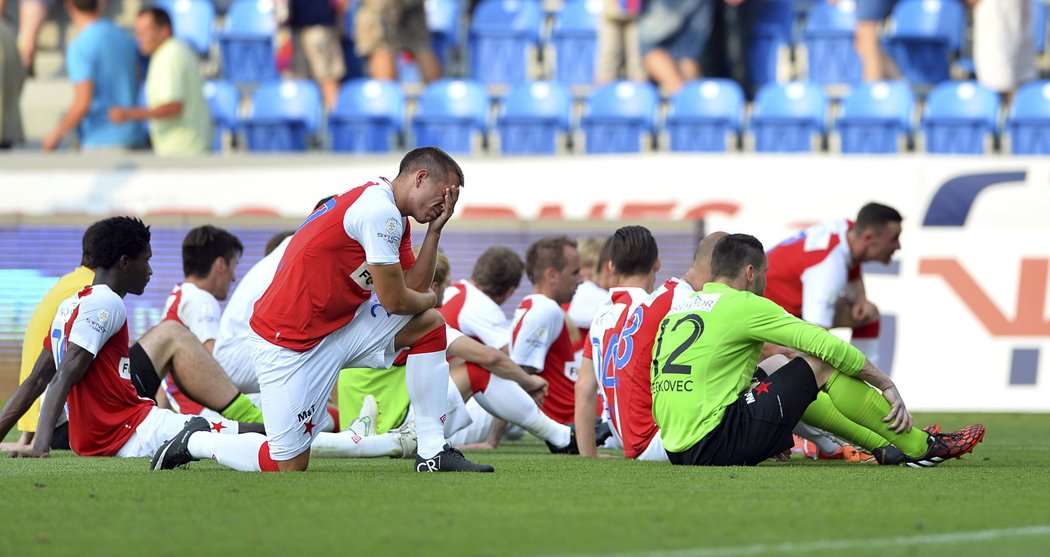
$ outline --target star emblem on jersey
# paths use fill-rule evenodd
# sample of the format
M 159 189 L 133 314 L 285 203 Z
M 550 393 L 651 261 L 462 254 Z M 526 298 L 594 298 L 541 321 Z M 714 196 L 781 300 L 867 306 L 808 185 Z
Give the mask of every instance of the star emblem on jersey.
M 222 430 L 226 428 L 227 427 L 221 423 L 223 422 L 211 422 L 211 430 L 217 433 L 221 433 Z
M 769 382 L 762 382 L 754 389 L 756 394 L 756 395 L 769 392 L 768 388 L 770 384 Z
M 304 423 L 305 430 L 305 434 L 308 435 L 312 435 L 312 432 L 315 426 L 315 424 L 311 422 L 308 422 Z

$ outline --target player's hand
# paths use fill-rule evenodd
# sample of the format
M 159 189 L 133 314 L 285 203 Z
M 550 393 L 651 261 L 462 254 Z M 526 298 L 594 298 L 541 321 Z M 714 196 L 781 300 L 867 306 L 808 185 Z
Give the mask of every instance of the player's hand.
M 4 443 L 0 443 L 0 452 L 5 452 L 9 457 L 13 458 L 18 457 L 21 452 L 32 452 L 32 445 L 27 443 L 17 442 L 6 442 Z
M 444 195 L 444 200 L 441 214 L 430 223 L 430 227 L 440 231 L 454 213 L 455 206 L 458 200 L 459 194 L 459 186 L 454 186 L 445 190 Z
M 128 112 L 125 108 L 121 107 L 114 106 L 109 109 L 108 114 L 109 119 L 114 123 L 119 124 L 127 121 L 127 116 Z
M 54 133 L 52 133 L 43 139 L 42 144 L 42 149 L 45 151 L 54 151 L 57 147 L 61 140 L 61 136 Z
M 903 433 L 911 430 L 912 422 L 912 417 L 907 410 L 899 393 L 895 386 L 891 386 L 882 392 L 885 399 L 890 403 L 891 411 L 887 416 L 883 418 L 883 422 L 889 423 L 888 428 L 893 430 L 897 433 Z
M 524 389 L 533 399 L 539 407 L 542 407 L 546 397 L 548 394 L 549 386 L 547 381 L 539 376 L 529 375 L 529 385 L 524 388 Z
M 864 323 L 869 321 L 877 315 L 877 310 L 875 306 L 869 302 L 863 299 L 862 299 L 855 302 L 851 308 L 851 316 L 854 323 Z

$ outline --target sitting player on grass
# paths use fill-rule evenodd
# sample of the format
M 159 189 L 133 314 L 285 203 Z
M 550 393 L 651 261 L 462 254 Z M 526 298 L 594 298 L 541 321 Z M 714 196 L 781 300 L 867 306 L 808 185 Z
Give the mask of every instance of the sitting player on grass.
M 761 242 L 749 235 L 732 234 L 716 243 L 712 257 L 712 279 L 700 292 L 671 307 L 658 332 L 651 370 L 652 411 L 670 461 L 680 465 L 754 465 L 792 447 L 792 431 L 820 390 L 826 391 L 835 407 L 849 419 L 883 436 L 887 440 L 873 452 L 879 464 L 904 464 L 914 467 L 929 467 L 970 452 L 984 437 L 984 426 L 977 424 L 952 433 L 928 433 L 912 426 L 912 419 L 893 381 L 852 346 L 818 326 L 801 321 L 762 296 L 768 264 Z M 766 341 L 808 354 L 792 359 L 750 388 L 755 365 Z

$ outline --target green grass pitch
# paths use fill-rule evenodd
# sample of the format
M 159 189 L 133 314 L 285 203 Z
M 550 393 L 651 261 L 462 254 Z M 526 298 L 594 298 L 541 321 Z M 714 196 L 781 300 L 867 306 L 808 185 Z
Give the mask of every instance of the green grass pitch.
M 226 470 L 211 462 L 193 463 L 189 469 L 152 474 L 145 459 L 81 458 L 59 451 L 49 460 L 0 459 L 0 556 L 61 555 L 253 556 L 262 555 L 452 555 L 459 556 L 588 555 L 694 557 L 757 555 L 948 555 L 953 556 L 1050 555 L 1050 415 L 1008 415 L 924 414 L 916 422 L 940 421 L 947 430 L 980 420 L 989 429 L 984 442 L 964 459 L 926 470 L 796 460 L 747 468 L 693 469 L 615 459 L 590 460 L 550 454 L 535 440 L 508 444 L 493 453 L 470 453 L 475 460 L 496 465 L 495 475 L 429 475 L 413 473 L 408 460 L 315 460 L 307 474 L 246 474 Z

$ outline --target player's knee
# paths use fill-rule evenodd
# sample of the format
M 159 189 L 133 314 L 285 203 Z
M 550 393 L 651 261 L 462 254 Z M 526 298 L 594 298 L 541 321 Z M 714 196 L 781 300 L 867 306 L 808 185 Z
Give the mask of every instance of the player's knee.
M 786 356 L 782 354 L 775 354 L 759 362 L 758 367 L 762 369 L 767 374 L 771 374 L 788 363 L 791 360 Z
M 828 363 L 818 358 L 811 355 L 804 355 L 802 357 L 809 365 L 813 372 L 818 385 L 824 385 L 835 371 L 835 369 Z

